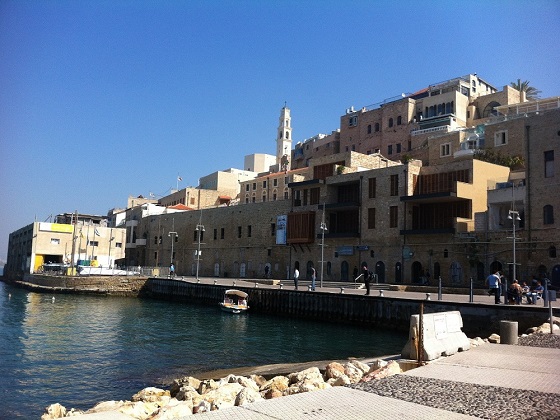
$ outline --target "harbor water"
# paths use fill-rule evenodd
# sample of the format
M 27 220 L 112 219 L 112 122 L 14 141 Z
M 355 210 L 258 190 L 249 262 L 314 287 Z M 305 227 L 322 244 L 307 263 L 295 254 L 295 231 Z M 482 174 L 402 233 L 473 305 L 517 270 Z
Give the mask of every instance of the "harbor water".
M 67 408 L 88 409 L 100 401 L 129 399 L 135 393 L 148 386 L 167 387 L 174 378 L 220 369 L 270 364 L 342 359 L 349 357 L 373 357 L 400 353 L 407 339 L 407 334 L 341 324 L 314 322 L 299 319 L 276 317 L 253 313 L 234 315 L 221 312 L 217 306 L 208 306 L 134 298 L 32 293 L 0 282 L 0 419 L 9 418 L 39 419 L 47 405 L 58 402 Z

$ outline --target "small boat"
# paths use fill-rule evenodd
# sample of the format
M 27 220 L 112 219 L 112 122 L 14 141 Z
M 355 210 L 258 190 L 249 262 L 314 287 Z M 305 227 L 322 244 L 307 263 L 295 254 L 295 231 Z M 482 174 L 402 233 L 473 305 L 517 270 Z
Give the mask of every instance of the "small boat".
M 237 314 L 245 312 L 249 309 L 248 303 L 248 294 L 242 291 L 234 289 L 225 290 L 224 301 L 219 303 L 222 310 L 226 312 Z

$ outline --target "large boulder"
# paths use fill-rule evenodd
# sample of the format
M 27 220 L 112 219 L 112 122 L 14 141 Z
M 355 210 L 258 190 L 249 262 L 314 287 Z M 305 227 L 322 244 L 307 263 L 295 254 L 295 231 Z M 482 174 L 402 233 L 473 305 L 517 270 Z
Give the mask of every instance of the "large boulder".
M 131 400 L 134 402 L 140 401 L 149 402 L 157 402 L 160 406 L 165 405 L 169 402 L 170 398 L 170 391 L 165 390 L 158 388 L 152 387 L 148 387 L 144 389 L 133 395 Z
M 219 387 L 218 383 L 212 379 L 207 379 L 209 380 L 205 380 L 201 381 L 199 386 L 198 391 L 200 394 L 204 394 Z
M 221 409 L 235 406 L 235 402 L 238 394 L 245 388 L 241 385 L 237 383 L 227 383 L 218 388 L 211 390 L 201 396 L 207 401 L 211 403 L 211 410 L 219 410 Z
M 353 364 L 347 362 L 344 366 L 344 373 L 349 379 L 351 383 L 355 383 L 359 382 L 363 375 L 364 374 L 362 370 L 357 367 Z
M 256 383 L 259 388 L 265 383 L 267 382 L 266 378 L 260 375 L 253 375 L 255 374 L 251 375 L 250 374 L 249 379 L 250 379 Z
M 66 416 L 67 411 L 65 407 L 58 403 L 54 403 L 56 404 L 52 404 L 45 408 L 45 413 L 41 416 L 41 420 L 48 420 L 62 418 Z
M 338 386 L 343 386 L 351 384 L 350 379 L 344 374 L 336 378 L 332 378 L 327 381 L 327 383 L 333 387 Z
M 187 401 L 195 399 L 195 398 L 200 397 L 200 395 L 197 390 L 194 387 L 187 385 L 181 387 L 177 393 L 175 394 L 175 398 L 180 401 Z
M 238 394 L 235 401 L 235 405 L 240 406 L 258 401 L 263 399 L 260 393 L 256 390 L 248 387 L 244 387 Z
M 260 392 L 277 391 L 282 393 L 288 388 L 289 384 L 289 379 L 284 376 L 276 376 L 263 384 L 259 390 Z
M 172 398 L 167 405 L 163 406 L 159 410 L 150 420 L 173 420 L 189 416 L 193 414 L 193 405 L 192 400 L 184 401 L 180 401 L 174 398 Z
M 108 401 L 100 402 L 90 409 L 86 411 L 86 414 L 94 413 L 98 413 L 108 411 L 115 411 L 122 407 L 125 403 L 124 401 L 117 401 L 111 400 L 113 401 Z
M 124 414 L 139 420 L 146 420 L 159 411 L 160 407 L 158 403 L 152 402 L 136 401 L 138 402 L 125 401 L 123 405 L 117 410 Z
M 173 380 L 173 382 L 170 388 L 170 394 L 173 398 L 177 394 L 182 386 L 190 386 L 198 390 L 200 386 L 200 380 L 191 376 L 187 376 L 189 377 L 185 377 L 178 379 Z
M 334 379 L 338 378 L 344 375 L 344 367 L 341 363 L 335 362 L 331 362 L 326 366 L 325 371 L 325 377 L 327 380 Z
M 362 376 L 370 371 L 370 366 L 358 360 L 354 359 L 347 362 L 352 365 L 362 372 Z
M 381 379 L 398 374 L 403 372 L 398 362 L 393 360 L 389 362 L 386 366 L 373 371 L 367 374 L 362 378 L 361 378 L 360 382 L 367 382 L 376 379 Z
M 324 382 L 323 377 L 320 371 L 317 367 L 312 367 L 302 371 L 294 373 L 288 375 L 289 384 L 304 382 L 314 382 L 312 383 Z

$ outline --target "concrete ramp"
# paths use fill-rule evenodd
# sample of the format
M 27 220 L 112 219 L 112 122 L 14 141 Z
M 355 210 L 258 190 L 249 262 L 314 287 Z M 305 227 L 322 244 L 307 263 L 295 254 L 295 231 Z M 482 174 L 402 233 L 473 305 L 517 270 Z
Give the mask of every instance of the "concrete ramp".
M 422 360 L 427 361 L 434 360 L 440 357 L 452 355 L 460 351 L 465 351 L 470 349 L 470 342 L 468 338 L 462 331 L 463 324 L 461 315 L 459 311 L 449 311 L 436 313 L 424 314 L 423 319 L 422 333 L 423 337 L 423 355 Z M 402 358 L 417 359 L 420 346 L 420 315 L 413 315 L 410 320 L 409 339 L 402 351 Z

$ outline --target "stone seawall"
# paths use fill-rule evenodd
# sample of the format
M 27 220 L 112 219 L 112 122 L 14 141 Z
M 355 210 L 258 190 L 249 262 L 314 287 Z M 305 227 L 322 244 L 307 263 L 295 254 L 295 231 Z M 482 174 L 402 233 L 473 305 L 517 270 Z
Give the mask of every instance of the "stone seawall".
M 466 303 L 374 296 L 320 292 L 312 292 L 252 287 L 239 287 L 235 287 L 249 294 L 250 311 L 285 316 L 293 316 L 322 321 L 349 323 L 409 331 L 411 315 L 419 313 L 422 304 L 424 313 L 459 311 L 463 319 L 463 331 L 471 337 L 487 336 L 500 330 L 500 320 L 517 321 L 520 333 L 535 325 L 544 323 L 548 318 L 548 309 L 543 307 L 506 305 L 492 305 L 476 303 Z M 145 293 L 153 298 L 217 305 L 223 299 L 223 295 L 228 286 L 203 284 L 189 281 L 151 278 L 146 284 Z M 560 315 L 557 310 L 553 310 L 556 316 Z
M 11 283 L 29 290 L 40 292 L 65 293 L 88 294 L 102 294 L 116 296 L 125 296 L 136 297 L 142 294 L 146 285 L 148 277 L 119 276 L 61 276 L 39 275 L 25 275 L 22 280 L 11 281 Z

